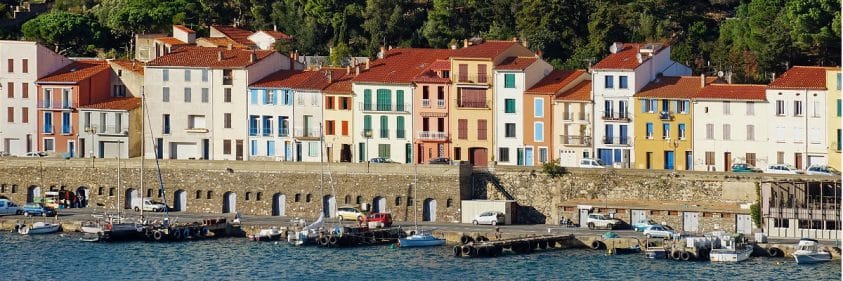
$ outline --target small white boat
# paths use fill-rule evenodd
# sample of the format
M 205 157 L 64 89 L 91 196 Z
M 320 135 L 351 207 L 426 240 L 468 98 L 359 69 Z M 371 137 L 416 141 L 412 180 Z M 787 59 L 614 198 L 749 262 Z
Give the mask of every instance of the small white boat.
M 324 221 L 324 214 L 320 214 L 320 217 L 314 222 L 309 225 L 305 226 L 301 228 L 297 231 L 294 229 L 297 229 L 305 224 L 305 221 L 302 219 L 294 219 L 291 225 L 292 231 L 288 231 L 287 240 L 290 244 L 298 246 L 304 245 L 315 244 L 323 225 Z
M 25 235 L 46 234 L 58 232 L 61 224 L 53 223 L 40 222 L 36 222 L 29 226 L 23 226 L 18 230 L 19 234 Z
M 281 238 L 284 231 L 281 230 L 277 227 L 272 227 L 267 229 L 262 229 L 256 234 L 249 235 L 249 239 L 253 241 L 276 241 Z
M 722 234 L 715 236 L 718 238 L 712 241 L 712 249 L 709 255 L 711 262 L 740 262 L 748 259 L 753 251 L 753 246 L 743 242 L 743 236 L 739 234 L 735 235 Z M 719 245 L 714 245 L 718 242 L 719 240 Z
M 817 240 L 806 238 L 802 238 L 798 243 L 797 250 L 793 254 L 795 261 L 799 264 L 812 264 L 816 263 L 827 262 L 831 260 L 831 254 L 825 251 L 818 249 L 819 245 Z
M 410 247 L 422 247 L 441 246 L 445 244 L 445 239 L 435 237 L 428 231 L 420 231 L 419 233 L 403 238 L 399 239 L 399 247 L 405 248 Z

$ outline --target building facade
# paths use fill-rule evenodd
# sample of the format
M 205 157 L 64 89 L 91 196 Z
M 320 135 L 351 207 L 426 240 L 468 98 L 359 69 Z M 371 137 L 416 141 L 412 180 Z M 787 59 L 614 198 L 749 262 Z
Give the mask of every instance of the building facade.
M 77 127 L 84 131 L 79 133 L 78 139 L 80 144 L 80 157 L 113 158 L 119 157 L 124 159 L 141 156 L 142 128 L 142 119 L 141 98 L 131 97 L 119 97 L 100 102 L 79 107 L 79 122 Z
M 552 71 L 553 67 L 543 60 L 534 55 L 526 57 L 509 57 L 496 66 L 494 70 L 494 124 L 494 136 L 496 163 L 502 165 L 532 165 L 539 162 L 533 160 L 533 151 L 539 150 L 532 142 L 529 147 L 525 147 L 525 142 L 529 136 L 527 135 L 528 126 L 533 126 L 533 122 L 526 121 L 531 117 L 526 115 L 527 107 L 532 106 L 532 101 L 536 96 L 529 95 L 524 92 L 531 88 Z M 550 107 L 552 102 L 542 103 L 543 106 Z M 544 125 L 549 125 L 549 122 L 540 121 Z M 545 99 L 544 95 L 539 98 Z
M 354 161 L 354 145 L 352 133 L 355 132 L 354 116 L 353 112 L 356 108 L 353 101 L 354 97 L 352 86 L 353 75 L 349 66 L 345 69 L 331 69 L 333 73 L 332 79 L 327 87 L 322 90 L 324 98 L 324 106 L 323 115 L 325 131 L 324 142 L 325 140 L 325 161 L 332 162 L 350 162 Z
M 544 163 L 556 159 L 556 147 L 553 129 L 560 120 L 560 116 L 555 116 L 554 105 L 555 97 L 559 94 L 565 92 L 589 77 L 585 70 L 562 71 L 558 70 L 550 73 L 523 93 L 522 121 L 524 125 L 522 130 L 523 134 L 523 150 L 517 150 L 517 160 L 523 160 L 523 165 L 530 166 L 539 166 Z
M 841 116 L 843 113 L 843 103 L 841 103 L 841 72 L 840 68 L 832 68 L 827 70 L 826 75 L 827 100 L 826 103 L 827 110 L 826 114 L 827 118 L 828 140 L 829 145 L 828 154 L 828 165 L 840 171 L 843 166 L 841 155 L 841 148 L 843 145 L 843 134 L 841 134 Z
M 451 93 L 450 60 L 437 60 L 414 79 L 415 84 L 413 117 L 414 121 L 413 128 L 413 137 L 417 164 L 426 163 L 432 159 L 442 157 L 450 158 L 450 139 L 449 104 Z
M 592 158 L 594 154 L 592 147 L 593 140 L 592 135 L 593 129 L 591 125 L 593 114 L 593 105 L 591 95 L 592 87 L 590 77 L 577 83 L 568 90 L 560 92 L 554 97 L 553 108 L 553 115 L 555 119 L 553 123 L 553 143 L 556 148 L 555 155 L 559 160 L 559 165 L 567 167 L 577 167 L 581 159 L 588 158 Z

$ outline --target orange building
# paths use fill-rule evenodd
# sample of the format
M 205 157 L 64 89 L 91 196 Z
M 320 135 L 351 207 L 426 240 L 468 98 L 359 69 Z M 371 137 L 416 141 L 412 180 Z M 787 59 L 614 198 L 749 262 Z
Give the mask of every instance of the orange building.
M 530 89 L 524 92 L 523 114 L 524 122 L 524 146 L 526 165 L 538 165 L 555 159 L 554 155 L 555 147 L 553 142 L 554 138 L 553 134 L 554 122 L 561 122 L 562 116 L 554 116 L 553 104 L 555 96 L 568 90 L 581 82 L 590 78 L 585 70 L 564 71 L 556 70 L 546 76 Z M 533 161 L 533 153 L 535 153 L 535 161 Z
M 416 148 L 416 163 L 426 163 L 431 159 L 441 157 L 449 157 L 450 144 L 448 110 L 448 101 L 450 97 L 450 89 L 451 81 L 448 74 L 450 70 L 450 60 L 437 60 L 431 64 L 413 80 L 416 84 L 413 97 L 414 129 L 413 137 Z

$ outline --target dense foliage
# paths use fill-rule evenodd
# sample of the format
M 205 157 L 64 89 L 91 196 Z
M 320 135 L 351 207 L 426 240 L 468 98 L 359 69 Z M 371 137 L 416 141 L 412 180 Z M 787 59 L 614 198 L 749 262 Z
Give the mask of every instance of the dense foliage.
M 331 47 L 356 56 L 374 56 L 380 45 L 445 48 L 462 40 L 477 36 L 489 39 L 509 39 L 516 37 L 526 40 L 531 49 L 542 51 L 546 59 L 558 67 L 583 68 L 608 54 L 608 45 L 614 41 L 632 42 L 651 41 L 671 43 L 674 60 L 690 65 L 697 73 L 731 69 L 739 82 L 766 82 L 772 72 L 781 72 L 791 65 L 840 65 L 840 0 L 503 0 L 162 0 L 56 0 L 53 12 L 66 11 L 94 20 L 109 31 L 114 40 L 103 42 L 83 40 L 90 33 L 78 33 L 76 41 L 88 42 L 101 49 L 115 48 L 121 54 L 131 46 L 107 46 L 107 42 L 128 42 L 134 33 L 167 32 L 171 24 L 184 24 L 206 35 L 210 24 L 237 24 L 252 29 L 277 29 L 295 36 L 295 42 L 278 46 L 279 51 L 327 55 Z M 59 45 L 66 44 L 49 40 L 65 39 L 65 36 L 32 36 L 24 32 L 25 37 Z M 87 53 L 92 46 L 70 45 L 70 53 Z M 9 0 L 0 0 L 0 16 L 6 17 L 9 9 Z M 14 32 L 5 31 L 5 37 L 11 37 Z M 81 25 L 89 25 L 84 21 L 74 21 Z

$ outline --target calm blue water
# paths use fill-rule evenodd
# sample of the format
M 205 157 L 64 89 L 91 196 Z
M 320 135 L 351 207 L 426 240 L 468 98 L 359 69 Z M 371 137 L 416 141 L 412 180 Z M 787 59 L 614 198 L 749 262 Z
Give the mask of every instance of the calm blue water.
M 841 266 L 839 261 L 813 266 L 797 266 L 791 259 L 753 258 L 740 264 L 713 264 L 706 262 L 681 262 L 665 260 L 651 261 L 640 255 L 632 255 L 608 257 L 601 251 L 579 250 L 566 250 L 536 253 L 529 255 L 510 255 L 497 258 L 473 259 L 455 258 L 451 256 L 451 247 L 416 249 L 393 249 L 383 246 L 348 249 L 326 249 L 314 247 L 292 247 L 282 243 L 263 242 L 257 243 L 235 238 L 181 243 L 154 243 L 140 242 L 109 244 L 80 242 L 76 234 L 40 236 L 31 237 L 2 233 L 0 239 L 3 255 L 0 259 L 0 280 L 260 280 L 317 280 L 359 280 L 368 279 L 383 280 L 592 280 L 596 279 L 617 280 L 840 280 Z

